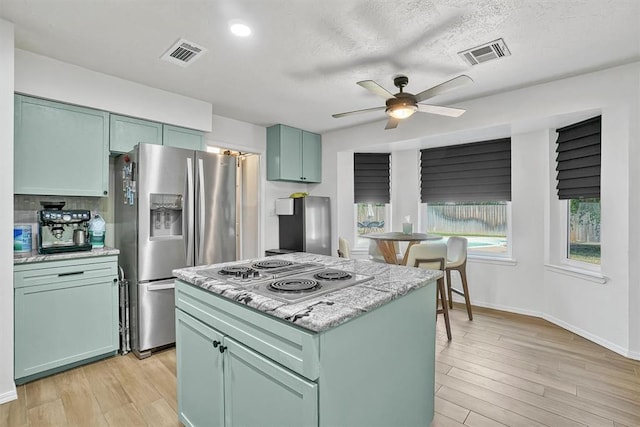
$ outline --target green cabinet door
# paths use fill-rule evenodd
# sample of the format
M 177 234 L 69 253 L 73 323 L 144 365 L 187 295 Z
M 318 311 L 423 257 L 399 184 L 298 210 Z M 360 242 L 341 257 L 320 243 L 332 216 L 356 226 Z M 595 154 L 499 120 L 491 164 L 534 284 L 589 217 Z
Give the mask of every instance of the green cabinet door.
M 224 420 L 223 355 L 219 350 L 223 339 L 219 333 L 176 308 L 176 364 L 178 383 L 178 402 L 179 420 L 186 426 L 224 426 Z
M 298 427 L 318 425 L 318 401 L 317 384 L 310 382 L 228 337 L 224 337 L 224 344 L 226 348 L 224 355 L 225 421 L 227 426 Z
M 198 150 L 205 150 L 206 148 L 204 140 L 204 133 L 200 131 L 184 128 L 164 124 L 163 127 L 163 145 L 179 148 Z
M 163 131 L 163 127 L 162 123 L 155 122 L 111 114 L 110 117 L 110 138 L 109 136 L 110 152 L 113 154 L 127 153 L 133 149 L 135 145 L 141 142 L 153 144 L 162 145 Z
M 267 180 L 273 180 L 290 181 L 310 183 L 321 183 L 321 136 L 313 133 L 283 125 L 276 125 L 267 128 Z
M 302 166 L 304 181 L 312 183 L 321 183 L 321 178 L 322 152 L 321 147 L 321 137 L 319 134 L 303 131 L 302 136 Z
M 15 353 L 14 376 L 19 384 L 98 358 L 115 354 L 119 347 L 119 324 L 117 272 L 117 257 L 92 257 L 82 260 L 70 260 L 18 265 L 14 266 L 14 307 L 15 311 L 14 324 Z
M 14 157 L 14 193 L 21 194 L 78 196 L 108 196 L 109 117 L 107 112 L 18 95 L 15 95 Z

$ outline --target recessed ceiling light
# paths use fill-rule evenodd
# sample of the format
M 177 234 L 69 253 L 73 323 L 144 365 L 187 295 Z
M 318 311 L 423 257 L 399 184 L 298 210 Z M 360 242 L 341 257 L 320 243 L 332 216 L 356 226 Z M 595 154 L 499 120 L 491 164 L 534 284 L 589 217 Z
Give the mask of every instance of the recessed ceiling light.
M 237 20 L 233 20 L 229 22 L 229 28 L 231 32 L 232 33 L 237 36 L 242 37 L 246 37 L 250 35 L 251 35 L 251 28 L 245 23 L 241 21 Z

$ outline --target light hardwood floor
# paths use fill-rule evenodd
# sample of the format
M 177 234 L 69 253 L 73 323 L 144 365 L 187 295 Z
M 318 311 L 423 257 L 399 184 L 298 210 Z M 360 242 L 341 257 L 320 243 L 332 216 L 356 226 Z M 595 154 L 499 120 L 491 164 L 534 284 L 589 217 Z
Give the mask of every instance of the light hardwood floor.
M 543 320 L 474 307 L 474 322 L 467 321 L 465 307 L 457 304 L 451 313 L 453 340 L 447 343 L 443 322 L 439 317 L 437 339 L 435 416 L 432 427 L 464 426 L 593 426 L 632 427 L 640 426 L 640 362 L 627 359 Z M 178 426 L 177 415 L 175 365 L 175 349 L 169 349 L 142 361 L 131 355 L 115 357 L 18 387 L 18 400 L 0 406 L 0 426 Z

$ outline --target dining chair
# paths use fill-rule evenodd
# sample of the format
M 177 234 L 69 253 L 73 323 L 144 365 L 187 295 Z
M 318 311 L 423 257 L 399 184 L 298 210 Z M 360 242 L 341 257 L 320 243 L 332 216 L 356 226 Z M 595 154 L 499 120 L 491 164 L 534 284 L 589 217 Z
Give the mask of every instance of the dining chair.
M 470 300 L 467 281 L 466 270 L 467 254 L 468 240 L 463 237 L 452 236 L 447 240 L 447 260 L 445 268 L 449 302 L 449 308 L 453 309 L 452 292 L 464 297 L 469 320 L 473 320 L 472 310 Z M 451 279 L 451 273 L 452 269 L 458 271 L 460 275 L 462 284 L 462 291 L 454 288 Z
M 347 258 L 347 259 L 351 258 L 351 254 L 349 242 L 345 238 L 341 237 L 339 237 L 339 241 L 338 256 L 342 258 Z
M 369 245 L 368 253 L 369 259 L 375 262 L 386 263 L 386 261 L 375 240 L 371 239 Z M 397 264 L 400 264 L 404 256 L 400 253 L 399 246 L 399 242 L 393 242 L 396 254 Z
M 447 254 L 447 245 L 442 242 L 431 242 L 429 243 L 415 244 L 409 250 L 407 261 L 407 266 L 436 270 L 440 270 L 444 273 L 446 264 Z M 443 314 L 446 330 L 448 340 L 450 341 L 452 337 L 445 286 L 444 277 L 437 280 L 437 286 L 441 308 L 436 310 L 436 314 Z

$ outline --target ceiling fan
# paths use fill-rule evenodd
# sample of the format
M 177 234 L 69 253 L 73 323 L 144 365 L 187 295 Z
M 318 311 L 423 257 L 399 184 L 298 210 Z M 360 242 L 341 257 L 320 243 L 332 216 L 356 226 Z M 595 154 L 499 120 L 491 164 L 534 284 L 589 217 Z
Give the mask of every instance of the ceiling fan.
M 360 110 L 336 114 L 331 117 L 337 118 L 384 109 L 389 118 L 385 129 L 395 129 L 400 121 L 409 117 L 416 111 L 452 117 L 458 117 L 463 114 L 466 110 L 457 108 L 426 104 L 421 104 L 421 102 L 454 88 L 464 85 L 473 81 L 468 75 L 461 75 L 414 95 L 408 92 L 404 92 L 403 89 L 408 83 L 408 77 L 400 75 L 393 79 L 395 87 L 399 88 L 399 93 L 393 94 L 372 80 L 365 80 L 356 83 L 376 95 L 383 96 L 386 100 L 386 106 L 376 107 Z

